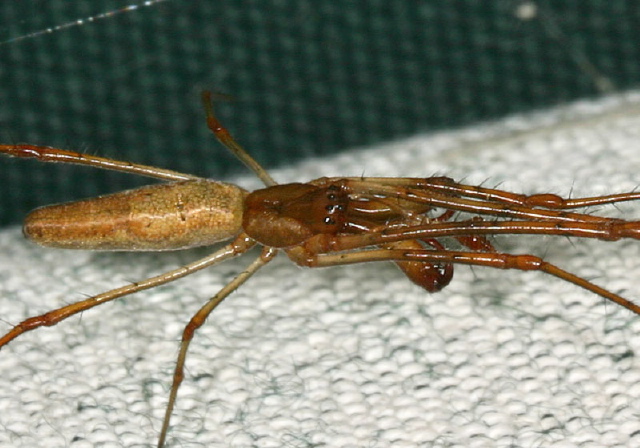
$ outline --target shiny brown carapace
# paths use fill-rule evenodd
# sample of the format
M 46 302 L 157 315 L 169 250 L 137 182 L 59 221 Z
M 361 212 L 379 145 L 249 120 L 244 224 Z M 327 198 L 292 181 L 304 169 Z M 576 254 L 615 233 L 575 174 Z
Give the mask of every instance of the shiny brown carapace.
M 408 278 L 429 292 L 439 291 L 452 280 L 454 264 L 543 272 L 574 284 L 640 315 L 640 307 L 629 300 L 532 255 L 503 253 L 497 250 L 487 236 L 507 234 L 557 235 L 614 241 L 623 238 L 640 239 L 640 222 L 599 216 L 571 210 L 640 199 L 640 193 L 634 192 L 587 198 L 565 199 L 553 194 L 522 195 L 494 189 L 460 184 L 447 177 L 411 178 L 321 178 L 305 183 L 278 184 L 233 138 L 214 116 L 210 93 L 203 93 L 209 127 L 218 139 L 261 179 L 267 188 L 248 192 L 234 185 L 158 168 L 82 154 L 66 150 L 25 144 L 0 145 L 0 154 L 49 162 L 69 163 L 125 172 L 161 179 L 167 182 L 120 193 L 34 210 L 25 220 L 24 234 L 40 245 L 59 248 L 119 251 L 167 251 L 231 241 L 206 257 L 166 273 L 112 290 L 23 321 L 0 338 L 0 348 L 25 332 L 44 326 L 51 326 L 75 314 L 120 297 L 167 283 L 246 252 L 257 244 L 263 247 L 260 255 L 200 309 L 185 327 L 158 445 L 164 447 L 172 412 L 183 376 L 187 350 L 195 332 L 220 302 L 282 250 L 297 265 L 312 267 L 330 266 L 379 261 L 395 262 Z

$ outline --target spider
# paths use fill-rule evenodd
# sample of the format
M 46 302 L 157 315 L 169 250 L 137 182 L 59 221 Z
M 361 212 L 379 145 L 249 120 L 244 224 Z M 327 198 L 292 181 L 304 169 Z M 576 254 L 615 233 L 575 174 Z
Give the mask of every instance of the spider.
M 640 238 L 640 222 L 570 211 L 574 209 L 640 199 L 640 193 L 633 192 L 586 198 L 565 199 L 553 194 L 522 195 L 496 189 L 461 184 L 447 177 L 410 178 L 344 177 L 321 178 L 304 183 L 278 184 L 237 142 L 214 115 L 211 93 L 203 92 L 203 100 L 208 126 L 221 143 L 229 149 L 261 179 L 266 187 L 249 193 L 237 186 L 165 169 L 88 155 L 61 149 L 26 144 L 0 145 L 0 152 L 10 156 L 90 166 L 157 178 L 167 182 L 85 200 L 39 208 L 28 214 L 23 229 L 26 237 L 43 246 L 72 249 L 119 251 L 164 251 L 211 245 L 224 241 L 231 241 L 206 257 L 157 276 L 108 291 L 21 322 L 0 338 L 0 348 L 22 334 L 42 326 L 51 326 L 75 314 L 123 296 L 164 284 L 242 254 L 257 245 L 263 246 L 259 256 L 199 309 L 184 329 L 169 398 L 157 446 L 164 447 L 179 387 L 183 379 L 187 351 L 195 332 L 222 301 L 281 251 L 299 266 L 320 267 L 379 261 L 394 261 L 409 279 L 429 292 L 439 291 L 452 281 L 454 264 L 543 272 L 588 290 L 640 315 L 640 307 L 627 299 L 530 254 L 513 255 L 497 251 L 487 235 L 510 234 L 560 235 L 613 241 L 622 238 Z M 459 220 L 459 211 L 473 216 Z

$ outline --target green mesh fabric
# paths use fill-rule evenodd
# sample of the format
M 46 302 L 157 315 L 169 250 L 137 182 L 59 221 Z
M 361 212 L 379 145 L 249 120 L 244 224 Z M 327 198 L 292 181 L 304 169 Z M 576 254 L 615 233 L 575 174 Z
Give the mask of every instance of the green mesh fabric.
M 222 120 L 259 161 L 271 167 L 305 157 L 504 116 L 511 113 L 630 88 L 640 81 L 640 7 L 633 1 L 576 0 L 527 2 L 514 0 L 398 1 L 380 0 L 342 1 L 207 1 L 163 0 L 147 6 L 141 1 L 4 1 L 0 6 L 0 142 L 26 142 L 74 149 L 217 178 L 242 168 L 214 140 L 205 127 L 199 94 L 205 88 L 235 96 L 235 102 L 217 105 Z M 77 167 L 57 167 L 0 158 L 0 217 L 3 223 L 18 222 L 29 207 L 118 190 L 144 181 L 129 176 Z

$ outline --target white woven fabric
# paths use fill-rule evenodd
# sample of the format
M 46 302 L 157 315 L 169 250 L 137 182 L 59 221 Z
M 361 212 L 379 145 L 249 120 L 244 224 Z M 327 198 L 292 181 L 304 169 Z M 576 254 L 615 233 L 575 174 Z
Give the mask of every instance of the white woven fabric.
M 173 417 L 168 446 L 184 447 L 335 447 L 546 446 L 640 446 L 640 318 L 574 286 L 542 274 L 459 267 L 450 287 L 432 296 L 413 285 L 390 263 L 312 270 L 300 269 L 281 256 L 223 303 L 196 336 L 188 357 L 187 373 Z M 253 257 L 248 255 L 169 285 L 104 305 L 54 326 L 23 335 L 0 351 L 0 447 L 153 447 L 162 421 L 181 331 L 191 315 Z M 640 183 L 640 98 L 628 95 L 453 132 L 430 135 L 310 162 L 272 174 L 280 181 L 306 180 L 324 175 L 417 176 L 444 175 L 525 193 L 552 192 L 576 197 L 634 190 Z M 46 250 L 23 241 L 18 228 L 0 232 L 0 332 L 8 331 L 13 323 L 98 292 L 166 270 L 206 254 L 206 249 L 173 254 L 116 254 Z M 630 298 L 640 298 L 640 241 L 608 242 L 559 238 L 501 237 L 494 241 L 500 248 L 517 253 L 533 253 Z M 640 217 L 640 203 L 600 209 L 603 213 Z

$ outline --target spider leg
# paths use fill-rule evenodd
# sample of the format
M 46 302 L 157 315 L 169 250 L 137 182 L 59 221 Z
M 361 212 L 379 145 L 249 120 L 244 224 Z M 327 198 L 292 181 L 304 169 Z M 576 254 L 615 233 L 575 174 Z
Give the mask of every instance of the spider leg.
M 278 184 L 261 165 L 251 156 L 247 152 L 234 138 L 226 128 L 221 123 L 214 113 L 213 107 L 212 94 L 209 90 L 202 92 L 202 100 L 207 119 L 207 125 L 218 140 L 259 177 L 266 186 L 272 186 Z
M 581 213 L 570 212 L 497 201 L 462 197 L 430 190 L 386 185 L 360 180 L 343 180 L 342 186 L 348 194 L 354 194 L 362 196 L 367 195 L 373 197 L 379 196 L 428 205 L 434 208 L 452 209 L 476 214 L 493 215 L 511 219 L 528 219 L 552 221 L 573 221 L 594 222 L 609 221 L 613 218 L 607 218 Z
M 171 181 L 202 179 L 201 177 L 181 173 L 171 170 L 154 167 L 135 163 L 110 159 L 51 147 L 23 144 L 16 144 L 14 145 L 0 145 L 0 152 L 12 157 L 25 158 L 34 158 L 42 162 L 63 163 L 90 166 L 103 169 L 123 172 Z
M 435 192 L 457 197 L 465 197 L 506 204 L 518 205 L 526 207 L 538 207 L 556 210 L 562 210 L 631 201 L 640 199 L 640 192 L 633 192 L 591 197 L 567 199 L 555 194 L 543 194 L 523 195 L 502 190 L 458 183 L 447 177 L 411 178 L 395 178 L 364 177 L 360 178 L 327 178 L 326 181 L 333 182 L 340 180 L 344 180 L 377 183 L 381 185 L 402 187 Z
M 317 234 L 299 246 L 287 250 L 294 258 L 304 259 L 305 254 L 321 254 L 359 249 L 369 246 L 377 246 L 398 241 L 417 239 L 429 239 L 445 237 L 510 234 L 529 234 L 569 236 L 600 239 L 614 241 L 621 238 L 629 238 L 640 239 L 640 221 L 624 221 L 612 219 L 607 221 L 595 222 L 551 222 L 529 221 L 480 221 L 472 219 L 466 221 L 429 223 L 422 225 L 387 228 L 381 230 L 358 234 Z
M 175 404 L 179 387 L 184 377 L 184 368 L 187 352 L 192 339 L 196 330 L 203 325 L 205 321 L 210 314 L 230 293 L 234 291 L 263 266 L 273 259 L 277 253 L 277 249 L 271 248 L 264 248 L 260 256 L 253 261 L 247 268 L 227 284 L 194 315 L 183 331 L 181 345 L 174 372 L 172 385 L 169 400 L 165 412 L 162 428 L 157 446 L 161 448 L 164 446 L 172 412 Z
M 581 277 L 563 270 L 537 256 L 525 254 L 519 255 L 500 253 L 483 253 L 450 251 L 387 249 L 372 249 L 345 253 L 331 254 L 320 254 L 306 259 L 304 265 L 311 267 L 320 267 L 379 261 L 390 261 L 423 262 L 435 264 L 449 263 L 491 267 L 501 269 L 513 269 L 525 271 L 541 271 L 588 290 L 621 306 L 636 314 L 640 314 L 640 306 L 618 295 L 592 283 Z
M 186 276 L 203 269 L 245 252 L 255 244 L 253 240 L 248 240 L 245 235 L 241 235 L 232 242 L 212 254 L 186 265 L 165 273 L 134 283 L 99 294 L 89 298 L 57 309 L 38 316 L 31 317 L 16 325 L 7 333 L 0 338 L 0 348 L 22 334 L 43 326 L 51 326 L 78 313 L 123 296 L 164 284 Z
M 591 197 L 568 199 L 555 194 L 546 193 L 529 195 L 517 194 L 502 190 L 469 185 L 460 184 L 448 178 L 428 178 L 423 180 L 423 184 L 433 189 L 456 196 L 470 197 L 485 200 L 502 202 L 508 204 L 515 204 L 527 207 L 539 207 L 556 210 L 563 210 L 609 204 L 640 199 L 640 192 L 634 192 Z

